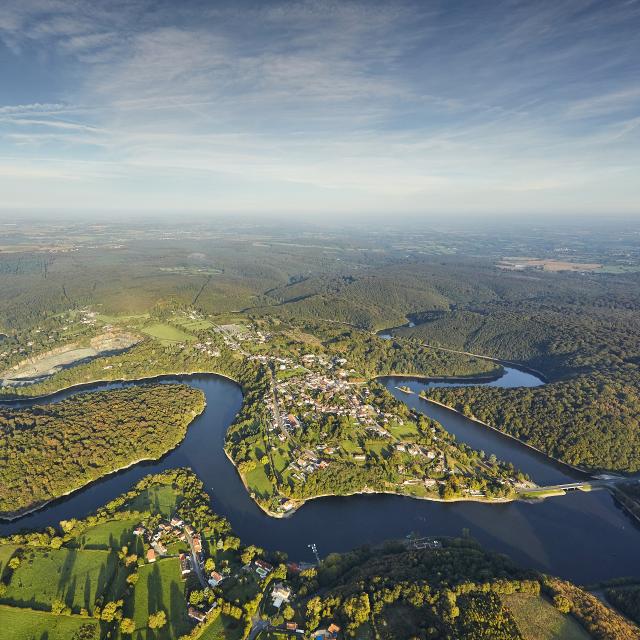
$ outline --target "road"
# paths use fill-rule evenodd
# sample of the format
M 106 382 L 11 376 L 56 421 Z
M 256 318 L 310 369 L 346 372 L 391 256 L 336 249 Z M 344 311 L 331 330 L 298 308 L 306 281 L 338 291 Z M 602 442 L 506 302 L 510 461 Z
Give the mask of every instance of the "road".
M 193 567 L 203 588 L 207 588 L 209 586 L 202 568 L 199 563 L 197 554 L 194 547 L 192 536 L 185 532 L 188 543 L 190 548 L 191 554 L 191 558 Z
M 577 482 L 522 489 L 521 493 L 531 494 L 558 491 L 571 491 L 575 490 L 588 491 L 612 487 L 621 482 L 628 483 L 638 478 L 628 478 L 613 476 L 608 477 L 594 478 L 589 480 Z

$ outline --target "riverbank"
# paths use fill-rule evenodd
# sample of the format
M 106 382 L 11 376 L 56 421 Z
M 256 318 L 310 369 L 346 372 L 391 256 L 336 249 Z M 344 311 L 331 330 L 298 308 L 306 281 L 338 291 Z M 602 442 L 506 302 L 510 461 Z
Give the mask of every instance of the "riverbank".
M 218 376 L 236 384 L 244 391 L 240 382 L 230 376 L 213 371 L 197 371 L 191 370 L 131 378 L 124 376 L 113 379 L 105 379 L 82 382 L 59 388 L 49 393 L 36 396 L 28 396 L 18 395 L 17 397 L 0 399 L 0 403 L 9 404 L 55 400 L 55 397 L 66 392 L 81 390 L 89 390 L 93 387 L 103 384 L 132 384 L 166 380 L 178 377 L 191 377 L 199 375 L 209 375 Z M 437 496 L 418 496 L 398 490 L 386 490 L 378 492 L 366 488 L 343 494 L 326 493 L 300 500 L 294 500 L 294 507 L 284 512 L 274 512 L 254 498 L 251 500 L 269 517 L 281 519 L 291 517 L 305 504 L 317 498 L 362 495 L 376 493 L 394 495 L 436 502 L 474 502 L 497 503 L 517 500 L 518 496 L 506 499 L 488 498 L 481 496 L 460 496 L 447 501 Z M 456 377 L 432 377 L 413 374 L 399 374 L 392 376 L 428 382 L 463 383 L 468 384 L 474 382 L 482 384 L 499 380 L 505 374 L 502 368 L 498 374 L 486 376 Z M 130 464 L 42 504 L 5 520 L 15 520 L 45 507 L 51 502 L 71 494 L 109 475 L 118 473 L 138 463 L 134 462 Z M 225 455 L 232 465 L 248 495 L 253 493 L 245 478 L 226 449 L 224 448 Z M 506 436 L 546 457 L 551 458 L 535 448 L 487 424 L 474 420 L 477 423 L 490 428 L 495 432 Z M 145 458 L 137 462 L 150 462 L 154 459 Z M 445 405 L 440 405 L 456 413 L 460 413 Z M 386 378 L 390 376 L 378 376 L 374 379 Z M 172 450 L 168 450 L 162 457 Z M 286 495 L 282 499 L 289 499 Z
M 529 373 L 538 377 L 546 384 L 548 380 L 544 373 L 538 370 L 518 362 L 510 361 L 466 351 L 452 349 L 444 347 L 432 345 L 428 343 L 422 343 L 423 346 L 434 350 L 438 350 L 481 359 L 494 362 L 503 366 L 510 366 L 518 369 L 524 372 Z
M 512 435 L 506 432 L 501 430 L 490 424 L 480 420 L 474 416 L 469 416 L 450 406 L 424 396 L 423 397 L 422 393 L 417 396 L 422 400 L 434 404 L 461 416 L 474 423 L 490 429 L 494 432 L 519 444 L 532 450 L 541 456 L 551 460 L 555 463 L 566 467 L 589 478 L 593 477 L 588 471 L 561 460 L 524 441 L 519 439 Z
M 76 383 L 59 388 L 54 391 L 39 395 L 19 395 L 9 398 L 2 397 L 4 395 L 0 390 L 0 404 L 14 404 L 22 402 L 26 403 L 51 400 L 57 395 L 70 391 L 86 389 L 95 386 L 109 384 L 132 384 L 157 381 L 180 377 L 191 377 L 199 375 L 208 375 L 217 376 L 228 380 L 236 384 L 244 392 L 243 386 L 241 382 L 227 375 L 214 371 L 184 371 L 166 373 L 130 378 L 125 377 L 110 379 L 97 379 L 90 381 Z
M 480 384 L 486 384 L 500 380 L 504 375 L 505 371 L 503 367 L 500 367 L 495 374 L 471 374 L 468 376 L 434 377 L 412 373 L 404 373 L 382 374 L 374 377 L 373 379 L 376 380 L 383 378 L 401 378 L 409 380 L 414 380 L 429 383 L 449 383 L 454 384 L 458 383 L 465 384 L 475 383 Z
M 185 438 L 189 428 L 198 416 L 202 415 L 205 411 L 207 406 L 206 398 L 204 398 L 201 406 L 198 411 L 192 410 L 190 419 L 184 434 L 178 441 L 160 455 L 155 457 L 141 457 L 126 464 L 110 471 L 96 478 L 87 481 L 47 500 L 42 501 L 24 508 L 13 511 L 4 512 L 0 512 L 0 522 L 12 522 L 39 511 L 56 502 L 70 496 L 75 493 L 87 488 L 93 484 L 100 481 L 123 472 L 143 462 L 158 462 L 178 448 Z
M 459 536 L 463 528 L 488 549 L 509 555 L 521 565 L 583 583 L 591 583 L 623 575 L 640 575 L 640 556 L 636 555 L 640 531 L 605 492 L 570 492 L 560 500 L 515 500 L 502 504 L 467 501 L 445 502 L 408 498 L 402 494 L 355 493 L 344 499 L 309 500 L 307 506 L 284 518 L 270 517 L 251 499 L 236 470 L 223 452 L 225 433 L 235 419 L 243 401 L 239 386 L 228 379 L 213 375 L 195 375 L 171 381 L 190 384 L 204 391 L 207 398 L 207 410 L 190 426 L 185 440 L 159 462 L 146 462 L 112 475 L 15 522 L 0 523 L 0 535 L 9 535 L 27 529 L 36 531 L 58 526 L 59 521 L 84 517 L 128 490 L 148 474 L 160 473 L 171 468 L 191 467 L 207 488 L 214 511 L 225 517 L 242 540 L 268 550 L 284 550 L 292 558 L 312 559 L 308 544 L 316 543 L 322 556 L 334 552 L 345 552 L 366 544 L 375 545 L 387 539 L 404 539 L 410 531 L 422 536 Z M 463 418 L 433 405 L 442 414 L 441 423 L 449 432 L 456 432 Z M 497 436 L 491 430 L 481 429 L 465 420 L 470 430 Z M 606 562 L 593 563 L 593 557 L 605 558 Z M 483 449 L 489 454 L 494 450 L 487 444 Z M 534 455 L 527 449 L 521 449 L 528 456 Z M 417 401 L 418 396 L 404 396 Z
M 281 513 L 274 513 L 254 500 L 263 512 L 267 515 L 274 518 L 283 519 L 289 518 L 297 512 L 306 504 L 324 498 L 345 498 L 354 496 L 373 495 L 390 495 L 412 499 L 445 504 L 450 503 L 471 502 L 489 504 L 503 504 L 520 500 L 519 496 L 496 498 L 489 498 L 485 496 L 458 496 L 453 498 L 445 499 L 438 496 L 418 496 L 414 494 L 406 493 L 399 491 L 370 489 L 366 487 L 362 489 L 340 494 L 336 493 L 328 493 L 320 494 L 302 499 L 290 499 L 297 504 L 288 511 Z M 244 487 L 247 488 L 246 483 L 241 475 Z M 227 453 L 227 457 L 233 462 Z

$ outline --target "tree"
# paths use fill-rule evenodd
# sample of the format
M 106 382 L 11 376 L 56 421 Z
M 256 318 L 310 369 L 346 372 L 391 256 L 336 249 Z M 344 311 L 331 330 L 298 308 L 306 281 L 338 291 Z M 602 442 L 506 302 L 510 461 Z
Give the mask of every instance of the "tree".
M 71 638 L 71 640 L 94 640 L 96 636 L 96 628 L 94 624 L 87 623 L 82 625 Z
M 208 557 L 205 562 L 205 570 L 209 573 L 215 570 L 216 565 L 214 560 L 212 557 Z
M 562 595 L 559 594 L 554 596 L 553 603 L 557 610 L 564 614 L 568 614 L 571 610 L 571 603 L 569 599 Z
M 148 627 L 151 629 L 159 629 L 166 625 L 167 620 L 165 610 L 162 610 L 150 615 L 148 621 Z
M 120 601 L 107 602 L 102 609 L 101 615 L 101 619 L 107 622 L 111 622 L 119 616 L 120 611 L 119 611 L 123 604 L 123 600 L 118 600 Z
M 51 539 L 50 546 L 54 549 L 58 549 L 62 546 L 63 542 L 63 538 L 59 537 L 60 536 L 56 536 Z
M 283 616 L 285 620 L 292 620 L 295 614 L 294 610 L 293 609 L 290 605 L 286 605 L 283 611 Z
M 241 560 L 243 564 L 247 564 L 251 562 L 255 556 L 261 554 L 262 550 L 258 548 L 253 545 L 250 545 L 244 548 L 241 555 Z
M 51 609 L 51 614 L 58 615 L 67 614 L 71 612 L 70 610 L 62 600 L 57 599 L 52 602 Z
M 123 618 L 120 623 L 120 631 L 124 634 L 132 634 L 135 630 L 136 626 L 134 621 L 130 618 Z

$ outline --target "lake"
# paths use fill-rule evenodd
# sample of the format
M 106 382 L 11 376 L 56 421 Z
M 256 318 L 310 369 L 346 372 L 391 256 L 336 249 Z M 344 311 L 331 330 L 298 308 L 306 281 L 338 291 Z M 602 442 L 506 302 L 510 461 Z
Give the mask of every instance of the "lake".
M 210 493 L 213 510 L 228 518 L 233 528 L 246 544 L 253 543 L 266 548 L 286 551 L 292 559 L 314 561 L 308 544 L 315 542 L 321 555 L 404 536 L 413 531 L 426 535 L 460 536 L 464 528 L 488 549 L 509 554 L 518 563 L 583 583 L 626 575 L 640 576 L 640 529 L 616 506 L 608 491 L 578 492 L 536 503 L 483 504 L 470 502 L 438 503 L 387 495 L 369 495 L 321 499 L 309 502 L 289 519 L 275 519 L 265 515 L 248 496 L 233 466 L 223 452 L 224 435 L 242 403 L 241 391 L 233 381 L 214 375 L 164 376 L 163 382 L 185 382 L 203 391 L 207 400 L 206 410 L 192 423 L 183 442 L 159 461 L 144 463 L 108 477 L 17 521 L 0 523 L 0 536 L 26 528 L 41 528 L 71 517 L 81 518 L 126 490 L 144 475 L 179 466 L 190 466 L 203 481 Z M 573 472 L 514 441 L 476 424 L 457 414 L 393 389 L 400 379 L 387 379 L 386 384 L 399 399 L 437 419 L 460 440 L 510 461 L 540 482 L 570 477 Z M 86 390 L 112 389 L 137 383 L 105 383 L 64 391 L 40 402 L 53 402 Z M 489 384 L 541 384 L 534 376 L 508 368 L 505 377 Z M 420 391 L 426 382 L 404 379 L 400 382 Z M 14 405 L 25 406 L 35 401 L 21 400 Z

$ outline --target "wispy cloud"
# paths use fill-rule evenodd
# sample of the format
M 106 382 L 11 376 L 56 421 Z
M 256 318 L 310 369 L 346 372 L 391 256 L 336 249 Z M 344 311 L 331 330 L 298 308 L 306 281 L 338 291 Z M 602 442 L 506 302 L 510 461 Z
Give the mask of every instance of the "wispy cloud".
M 522 209 L 518 194 L 548 194 L 558 194 L 559 207 L 600 206 L 610 197 L 621 207 L 630 206 L 629 172 L 640 164 L 640 89 L 635 62 L 640 46 L 640 2 L 616 0 L 606 4 L 576 0 L 531 2 L 510 0 L 493 3 L 380 2 L 160 3 L 145 0 L 93 3 L 80 0 L 8 0 L 0 15 L 0 38 L 27 72 L 47 78 L 42 92 L 30 79 L 24 87 L 16 76 L 0 107 L 0 150 L 21 160 L 18 176 L 35 178 L 40 166 L 47 175 L 67 162 L 90 188 L 128 198 L 154 192 L 161 174 L 163 196 L 188 180 L 191 188 L 183 201 L 200 206 L 230 204 L 243 189 L 261 193 L 270 207 L 296 208 L 305 191 L 315 202 L 348 208 L 387 207 L 434 207 L 479 209 L 479 200 Z M 632 169 L 608 175 L 608 164 Z M 598 176 L 607 174 L 610 183 L 605 186 Z

